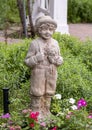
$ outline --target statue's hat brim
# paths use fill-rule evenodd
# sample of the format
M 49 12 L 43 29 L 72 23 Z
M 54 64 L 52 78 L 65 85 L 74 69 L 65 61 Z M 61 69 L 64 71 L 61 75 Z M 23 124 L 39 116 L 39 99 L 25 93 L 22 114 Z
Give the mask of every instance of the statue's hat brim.
M 54 25 L 56 28 L 57 26 L 57 24 L 55 20 L 54 20 L 49 16 L 41 16 L 43 17 L 39 17 L 36 21 L 35 26 L 38 27 L 44 23 L 50 23 Z

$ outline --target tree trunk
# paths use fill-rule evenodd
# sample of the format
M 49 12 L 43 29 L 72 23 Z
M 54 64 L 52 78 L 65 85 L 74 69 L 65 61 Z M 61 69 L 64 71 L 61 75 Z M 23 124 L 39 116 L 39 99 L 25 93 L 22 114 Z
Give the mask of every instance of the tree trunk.
M 32 20 L 32 0 L 27 0 L 28 13 L 29 17 L 29 22 L 30 26 L 31 36 L 33 39 L 35 37 L 35 33 Z
M 24 36 L 27 37 L 27 32 L 26 19 L 26 15 L 25 4 L 25 0 L 17 0 L 17 4 L 19 11 L 20 18 L 23 30 Z

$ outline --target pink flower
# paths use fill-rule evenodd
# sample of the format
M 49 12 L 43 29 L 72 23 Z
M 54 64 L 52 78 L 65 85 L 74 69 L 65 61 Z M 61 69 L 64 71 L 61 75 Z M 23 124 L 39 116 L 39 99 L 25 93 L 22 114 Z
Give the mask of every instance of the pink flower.
M 31 112 L 31 109 L 26 109 L 22 110 L 23 115 L 24 114 L 28 114 L 27 113 Z
M 29 110 L 26 109 L 22 110 L 23 115 L 24 114 L 27 114 L 29 112 L 27 111 Z
M 39 124 L 44 127 L 47 125 L 45 124 L 47 123 L 43 122 Z
M 16 130 L 14 126 L 10 126 L 9 129 L 10 130 Z
M 71 116 L 70 115 L 66 115 L 66 118 L 69 119 L 70 119 Z
M 83 107 L 87 106 L 87 102 L 83 99 L 80 99 L 77 104 L 78 109 L 81 109 L 79 108 Z
M 14 122 L 12 120 L 8 120 L 8 123 L 9 125 L 13 125 Z
M 57 130 L 57 129 L 56 125 L 55 127 L 50 130 Z
M 10 125 L 9 130 L 21 130 L 21 127 L 19 126 L 11 126 Z
M 73 113 L 72 112 L 68 112 L 68 114 L 66 116 L 67 119 L 70 119 L 71 115 L 73 115 Z
M 1 116 L 1 118 L 10 118 L 10 114 L 9 113 L 5 113 L 7 114 Z
M 92 115 L 89 115 L 88 118 L 92 118 Z
M 15 130 L 21 130 L 21 127 L 19 126 L 15 126 Z

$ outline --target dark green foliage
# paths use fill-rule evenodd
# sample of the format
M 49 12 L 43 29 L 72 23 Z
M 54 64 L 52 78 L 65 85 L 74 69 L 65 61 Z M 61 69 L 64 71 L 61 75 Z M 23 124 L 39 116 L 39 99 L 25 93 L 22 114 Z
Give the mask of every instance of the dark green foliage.
M 8 8 L 7 5 L 7 0 L 0 0 L 0 28 L 2 28 L 3 27 L 6 20 L 6 19 L 7 15 L 6 17 Z
M 83 50 L 82 48 L 80 56 L 82 57 L 83 63 L 85 63 L 87 68 L 91 70 L 92 72 L 92 41 L 86 41 L 86 43 L 84 43 Z
M 20 21 L 18 9 L 17 4 L 17 0 L 8 0 L 7 3 L 8 8 L 9 8 L 7 13 L 8 21 L 11 23 L 19 22 Z
M 68 0 L 68 21 L 74 23 L 79 22 L 81 22 L 85 23 L 83 22 L 91 23 L 92 21 L 92 14 L 91 16 L 92 12 L 92 1 L 90 0 Z
M 55 34 L 54 37 L 56 39 L 59 41 L 61 49 L 61 53 L 64 58 L 64 64 L 60 67 L 58 68 L 58 72 L 57 89 L 57 93 L 61 93 L 63 98 L 71 98 L 69 97 L 78 98 L 85 98 L 91 102 L 90 105 L 91 108 L 92 101 L 88 98 L 92 95 L 92 41 L 89 41 L 81 42 L 77 39 L 73 37 L 71 37 L 67 35 L 62 35 L 62 36 L 59 34 Z
M 14 85 L 12 86 L 16 88 L 17 87 L 15 86 L 20 87 L 20 83 L 22 82 L 26 82 L 26 77 L 27 79 L 26 74 L 26 70 L 28 69 L 24 66 L 24 62 L 23 62 L 25 55 L 25 45 L 22 45 L 21 47 L 17 45 L 18 46 L 14 45 L 10 46 L 12 45 L 8 46 L 6 46 L 3 50 L 1 46 L 1 51 L 3 51 L 0 56 L 2 60 L 1 61 L 1 71 L 5 74 L 2 76 L 4 76 L 1 81 L 3 87 L 4 86 L 8 86 L 12 87 L 10 86 Z M 11 83 L 9 83 L 9 80 L 11 80 Z
M 81 42 L 77 39 L 68 35 L 65 35 L 55 34 L 53 37 L 59 42 L 61 53 L 64 59 L 64 64 L 58 68 L 58 73 L 57 88 L 56 93 L 60 93 L 61 94 L 63 99 L 70 98 L 72 97 L 78 99 L 83 97 L 84 98 L 90 103 L 88 109 L 92 109 L 91 105 L 92 103 L 92 96 L 91 98 L 92 92 L 92 41 Z M 30 87 L 30 70 L 26 67 L 24 63 L 24 59 L 26 55 L 30 41 L 28 40 L 24 42 L 26 43 L 9 45 L 1 44 L 0 42 L 0 94 L 2 98 L 2 88 L 5 87 L 9 87 L 10 89 L 10 99 L 12 103 L 10 104 L 11 111 L 22 109 L 28 106 L 30 101 L 29 93 Z M 1 97 L 0 103 L 2 106 L 2 99 Z M 3 107 L 1 106 L 0 106 L 1 109 Z
M 15 0 L 0 0 L 0 27 L 1 29 L 5 27 L 6 23 L 7 22 L 11 23 L 18 22 L 20 21 L 19 16 L 17 5 L 17 1 Z
M 87 94 L 90 94 L 91 96 L 92 92 L 92 74 L 91 72 L 87 70 L 86 66 L 81 62 L 79 58 L 76 58 L 72 56 L 70 59 L 70 57 L 66 57 L 64 60 L 64 64 L 63 66 L 59 68 L 58 73 L 57 89 L 58 93 L 62 92 L 61 93 L 63 97 L 64 98 L 71 97 L 71 96 L 75 98 L 75 97 L 82 98 L 80 97 L 86 98 L 84 97 L 88 98 L 90 96 Z
M 24 93 L 25 94 L 24 90 L 29 91 L 29 87 L 28 82 L 30 77 L 30 73 L 29 69 L 25 66 L 24 62 L 24 58 L 25 58 L 28 47 L 28 42 L 27 40 L 25 45 L 25 43 L 20 44 L 6 45 L 4 43 L 0 43 L 0 95 L 2 95 L 2 88 L 7 87 L 10 89 L 10 97 L 15 98 L 13 99 L 18 98 L 19 98 L 19 97 L 23 99 L 20 100 L 23 100 L 27 97 L 29 96 L 25 96 L 21 93 Z M 2 98 L 0 101 L 0 104 L 2 104 Z M 22 98 L 23 95 L 24 99 Z

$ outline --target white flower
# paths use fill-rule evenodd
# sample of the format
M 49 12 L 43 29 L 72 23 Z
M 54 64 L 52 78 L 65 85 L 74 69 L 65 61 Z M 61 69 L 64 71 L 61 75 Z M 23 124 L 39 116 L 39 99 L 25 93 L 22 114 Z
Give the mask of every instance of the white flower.
M 66 111 L 69 112 L 69 108 L 67 108 Z
M 61 94 L 56 94 L 54 97 L 57 99 L 61 99 L 62 95 L 61 97 Z
M 77 106 L 76 105 L 72 105 L 74 106 L 71 106 L 72 110 L 77 110 Z
M 69 103 L 74 104 L 75 103 L 75 99 L 71 98 L 69 99 Z
M 64 113 L 63 112 L 59 112 L 57 115 L 57 116 L 62 115 L 60 116 L 64 116 Z

